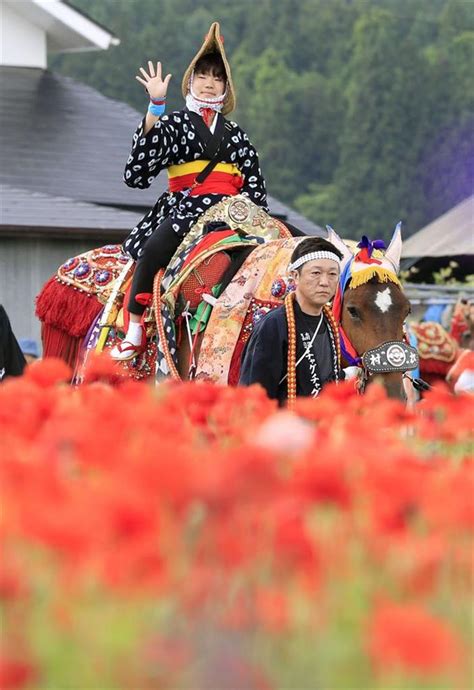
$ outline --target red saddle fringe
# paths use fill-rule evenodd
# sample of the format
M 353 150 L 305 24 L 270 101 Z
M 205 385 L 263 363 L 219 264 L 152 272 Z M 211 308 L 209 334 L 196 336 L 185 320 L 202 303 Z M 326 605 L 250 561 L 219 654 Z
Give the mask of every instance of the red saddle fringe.
M 82 341 L 102 307 L 96 298 L 59 282 L 55 276 L 47 281 L 36 300 L 36 315 L 42 322 L 42 331 L 43 357 L 59 357 L 75 370 Z
M 73 371 L 75 371 L 78 361 L 82 340 L 82 338 L 75 337 L 68 334 L 64 331 L 43 323 L 41 333 L 43 348 L 43 357 L 58 357 L 67 363 Z
M 36 315 L 44 324 L 63 331 L 70 336 L 81 338 L 85 337 L 93 321 L 102 309 L 102 304 L 92 295 L 90 296 L 84 293 L 60 282 L 53 276 L 44 286 L 36 301 Z

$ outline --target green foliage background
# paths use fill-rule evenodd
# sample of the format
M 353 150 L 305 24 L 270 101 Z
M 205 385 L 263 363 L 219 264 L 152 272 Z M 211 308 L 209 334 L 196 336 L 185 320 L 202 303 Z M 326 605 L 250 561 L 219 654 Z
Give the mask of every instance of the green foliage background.
M 220 20 L 238 94 L 238 109 L 232 116 L 246 129 L 259 151 L 270 194 L 292 205 L 319 224 L 331 224 L 343 235 L 357 237 L 362 233 L 387 238 L 399 218 L 405 223 L 405 237 L 472 194 L 474 153 L 474 0 L 218 0 L 72 0 L 74 5 L 118 35 L 122 44 L 105 52 L 55 56 L 50 67 L 98 88 L 105 95 L 125 101 L 143 112 L 147 101 L 134 75 L 148 59 L 163 61 L 165 71 L 173 74 L 169 96 L 169 108 L 183 107 L 180 86 L 182 75 L 213 20 Z

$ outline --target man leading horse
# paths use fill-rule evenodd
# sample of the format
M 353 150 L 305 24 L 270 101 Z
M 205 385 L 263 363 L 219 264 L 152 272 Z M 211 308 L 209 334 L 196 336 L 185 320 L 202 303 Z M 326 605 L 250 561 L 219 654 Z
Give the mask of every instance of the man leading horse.
M 268 313 L 256 327 L 244 351 L 240 379 L 240 384 L 247 385 L 258 383 L 263 386 L 270 398 L 277 399 L 281 405 L 286 401 L 291 404 L 296 396 L 317 396 L 326 383 L 341 379 L 339 338 L 336 325 L 328 303 L 334 298 L 340 275 L 340 262 L 343 254 L 330 242 L 320 237 L 311 237 L 301 241 L 292 253 L 289 270 L 295 289 L 285 298 L 285 304 Z

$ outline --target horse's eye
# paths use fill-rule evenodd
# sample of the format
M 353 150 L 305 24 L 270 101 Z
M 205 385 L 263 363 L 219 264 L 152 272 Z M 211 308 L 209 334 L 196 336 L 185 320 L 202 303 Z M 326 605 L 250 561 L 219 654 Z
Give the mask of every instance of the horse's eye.
M 352 306 L 348 306 L 347 309 L 351 317 L 355 319 L 359 319 L 360 317 L 359 313 L 356 307 Z

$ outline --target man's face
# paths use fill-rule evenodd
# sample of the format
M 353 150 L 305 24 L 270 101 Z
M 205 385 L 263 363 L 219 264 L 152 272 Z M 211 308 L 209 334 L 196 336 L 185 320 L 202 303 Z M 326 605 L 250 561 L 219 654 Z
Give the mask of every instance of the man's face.
M 193 90 L 197 97 L 202 99 L 211 98 L 216 98 L 223 95 L 225 91 L 225 80 L 208 72 L 209 73 L 195 73 L 193 79 Z
M 334 261 L 330 259 L 317 259 L 304 263 L 299 272 L 295 270 L 293 273 L 297 296 L 302 296 L 305 301 L 316 308 L 324 305 L 334 297 L 338 282 L 339 276 L 339 265 Z

